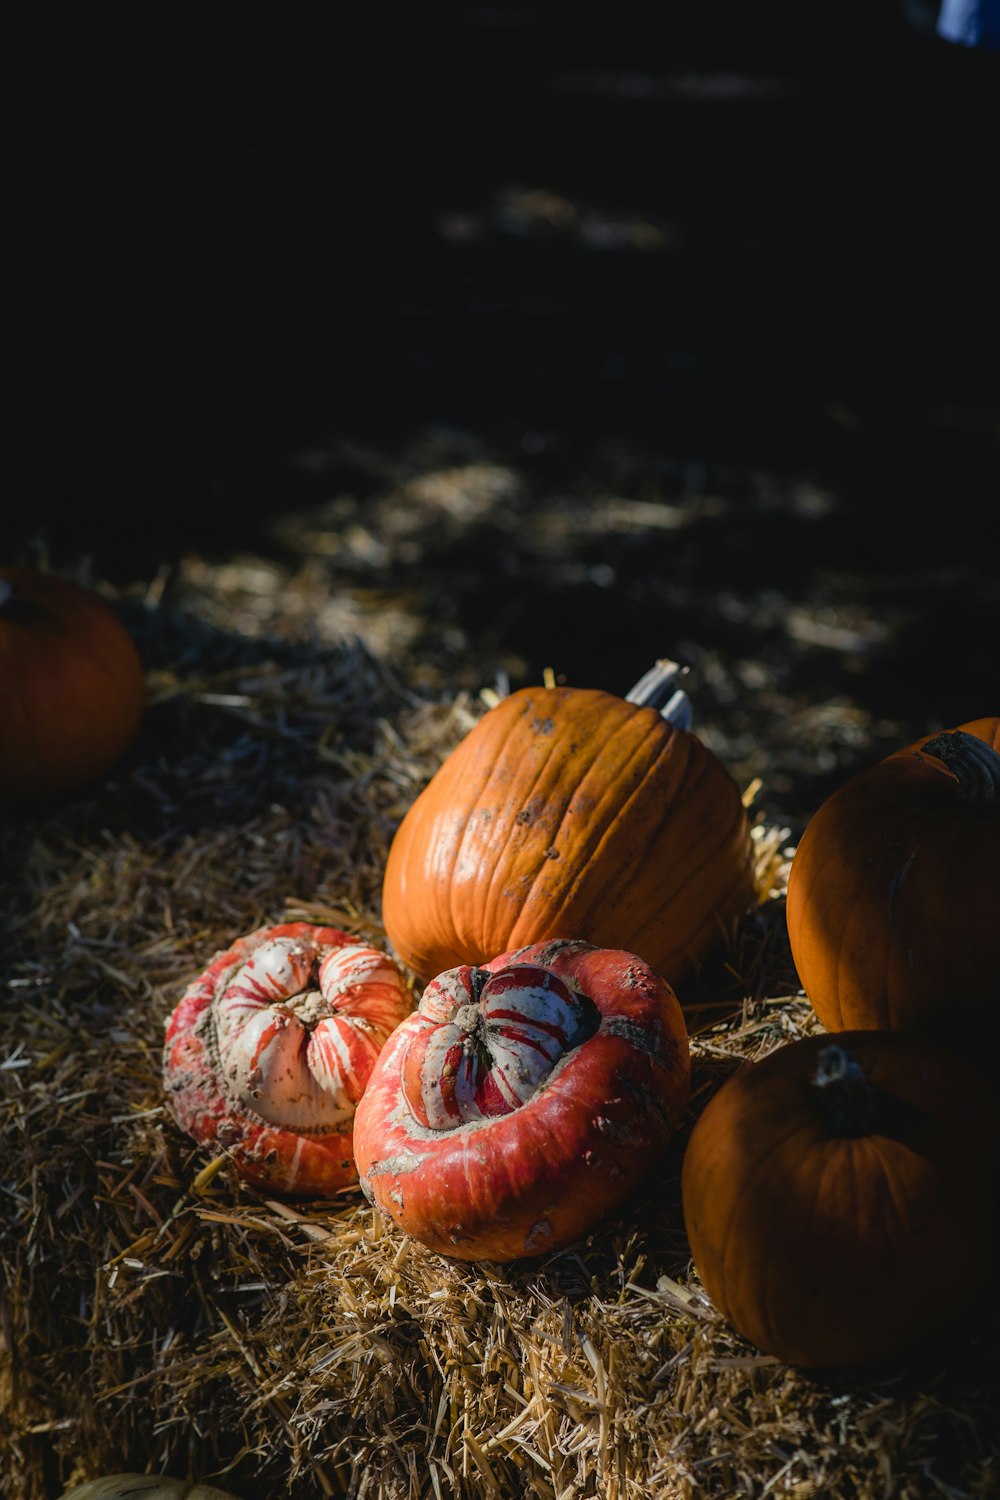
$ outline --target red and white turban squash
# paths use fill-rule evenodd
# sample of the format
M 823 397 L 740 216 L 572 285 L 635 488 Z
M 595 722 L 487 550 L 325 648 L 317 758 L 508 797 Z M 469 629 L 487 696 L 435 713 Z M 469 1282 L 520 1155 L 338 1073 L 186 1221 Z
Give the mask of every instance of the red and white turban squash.
M 169 1104 L 180 1126 L 197 1141 L 227 1150 L 242 1176 L 254 1184 L 287 1193 L 320 1197 L 357 1180 L 352 1141 L 355 1110 L 383 1044 L 411 1009 L 411 999 L 399 969 L 388 956 L 337 929 L 294 923 L 258 929 L 220 953 L 186 992 L 167 1023 L 164 1056 L 164 1080 Z
M 435 1251 L 462 1259 L 512 1260 L 556 1250 L 585 1232 L 634 1188 L 662 1151 L 688 1101 L 689 1047 L 682 1012 L 671 988 L 634 954 L 560 939 L 506 953 L 479 967 L 463 966 L 445 972 L 427 986 L 418 1010 L 399 1027 L 378 1060 L 358 1110 L 354 1140 L 362 1188 L 371 1201 L 406 1231 Z

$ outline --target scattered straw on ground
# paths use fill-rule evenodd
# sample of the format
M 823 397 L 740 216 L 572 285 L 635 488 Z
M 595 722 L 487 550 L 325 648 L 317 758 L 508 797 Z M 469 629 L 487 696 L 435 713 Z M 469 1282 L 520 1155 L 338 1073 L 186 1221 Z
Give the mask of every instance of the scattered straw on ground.
M 57 804 L 5 814 L 2 928 L 7 984 L 2 1032 L 0 1491 L 33 1500 L 103 1472 L 137 1469 L 212 1480 L 242 1496 L 471 1497 L 634 1500 L 721 1495 L 982 1497 L 997 1493 L 996 1331 L 975 1330 L 915 1363 L 855 1379 L 816 1379 L 758 1354 L 722 1324 L 692 1275 L 679 1204 L 680 1138 L 645 1191 L 586 1241 L 540 1261 L 509 1267 L 449 1263 L 392 1232 L 353 1189 L 335 1203 L 292 1205 L 262 1196 L 192 1146 L 165 1113 L 160 1085 L 162 1025 L 185 982 L 230 938 L 266 921 L 302 917 L 377 935 L 379 886 L 387 844 L 404 807 L 481 710 L 476 698 L 425 702 L 361 646 L 230 631 L 212 613 L 212 569 L 203 566 L 199 612 L 168 611 L 155 599 L 122 601 L 149 668 L 150 700 L 139 745 L 101 786 Z M 695 1073 L 690 1122 L 733 1067 L 815 1026 L 788 965 L 781 908 L 788 833 L 762 824 L 756 829 L 762 910 L 747 922 L 740 947 L 693 998 Z M 226 575 L 217 596 L 242 583 Z

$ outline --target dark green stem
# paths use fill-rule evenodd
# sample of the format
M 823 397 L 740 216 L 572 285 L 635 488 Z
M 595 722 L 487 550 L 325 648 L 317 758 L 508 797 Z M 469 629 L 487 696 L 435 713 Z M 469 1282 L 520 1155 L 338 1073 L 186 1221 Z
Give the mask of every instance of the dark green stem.
M 820 1051 L 811 1084 L 820 1113 L 831 1133 L 838 1138 L 857 1138 L 874 1133 L 878 1121 L 877 1096 L 860 1063 L 839 1044 L 831 1043 Z
M 970 802 L 1000 804 L 1000 755 L 984 741 L 961 730 L 937 735 L 915 751 L 919 758 L 929 757 L 938 762 L 944 771 L 955 781 L 962 796 Z

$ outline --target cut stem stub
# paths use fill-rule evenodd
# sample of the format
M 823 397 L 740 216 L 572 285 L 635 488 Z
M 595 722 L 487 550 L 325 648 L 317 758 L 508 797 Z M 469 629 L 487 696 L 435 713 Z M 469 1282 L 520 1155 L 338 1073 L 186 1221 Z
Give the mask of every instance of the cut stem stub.
M 857 1138 L 875 1133 L 878 1121 L 877 1095 L 862 1067 L 855 1057 L 839 1044 L 831 1043 L 820 1051 L 811 1084 L 822 1118 L 834 1136 L 841 1138 Z
M 929 757 L 938 762 L 944 771 L 955 781 L 962 796 L 971 802 L 1000 804 L 1000 755 L 988 744 L 974 735 L 959 730 L 940 734 L 925 742 L 916 753 L 920 758 Z
M 634 685 L 625 696 L 625 701 L 639 705 L 657 708 L 665 719 L 677 728 L 690 729 L 693 721 L 692 705 L 688 695 L 677 685 L 680 679 L 686 675 L 689 669 L 669 659 L 660 659 Z

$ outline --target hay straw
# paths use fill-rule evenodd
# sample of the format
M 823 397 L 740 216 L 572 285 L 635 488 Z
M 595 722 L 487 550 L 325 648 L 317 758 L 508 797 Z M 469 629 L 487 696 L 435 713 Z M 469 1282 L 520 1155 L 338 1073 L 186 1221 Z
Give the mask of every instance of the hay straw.
M 163 1021 L 184 984 L 214 950 L 263 921 L 304 917 L 378 935 L 380 874 L 391 834 L 407 803 L 484 707 L 476 695 L 427 702 L 360 646 L 229 635 L 211 619 L 212 569 L 197 571 L 202 620 L 153 602 L 130 606 L 150 673 L 151 695 L 140 744 L 102 785 L 60 803 L 9 814 L 3 833 L 3 950 L 7 981 L 2 1039 L 0 1486 L 5 1496 L 35 1500 L 102 1472 L 141 1469 L 214 1481 L 243 1496 L 468 1497 L 635 1500 L 720 1495 L 981 1497 L 997 1493 L 996 1328 L 963 1329 L 962 1342 L 860 1380 L 821 1381 L 757 1354 L 719 1320 L 690 1269 L 678 1194 L 683 1139 L 708 1096 L 737 1064 L 816 1027 L 791 971 L 781 912 L 788 830 L 755 825 L 761 911 L 746 922 L 739 946 L 689 996 L 695 1066 L 693 1103 L 685 1128 L 645 1190 L 583 1242 L 533 1264 L 453 1264 L 396 1235 L 352 1189 L 325 1204 L 279 1203 L 242 1185 L 223 1156 L 206 1161 L 164 1112 L 159 1075 Z M 239 583 L 230 571 L 217 587 L 219 599 Z

